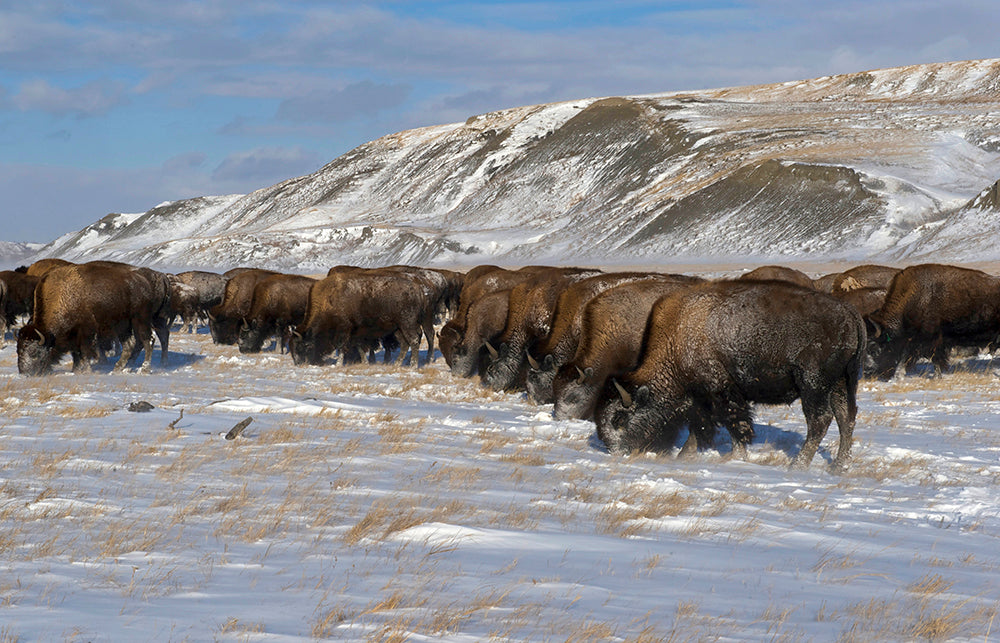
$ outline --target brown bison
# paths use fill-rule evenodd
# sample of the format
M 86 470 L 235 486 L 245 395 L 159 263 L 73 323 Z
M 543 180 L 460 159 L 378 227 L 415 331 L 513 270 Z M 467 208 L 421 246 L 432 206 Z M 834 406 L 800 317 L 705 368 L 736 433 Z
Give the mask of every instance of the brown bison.
M 904 268 L 893 278 L 881 309 L 869 316 L 870 330 L 869 355 L 871 375 L 888 380 L 901 368 L 919 358 L 929 358 L 939 374 L 949 369 L 949 352 L 954 348 L 983 348 L 993 344 L 1000 333 L 1000 278 L 972 269 L 940 264 L 921 264 Z
M 751 403 L 788 404 L 800 398 L 807 425 L 807 437 L 792 466 L 808 467 L 832 420 L 836 418 L 841 437 L 833 467 L 841 471 L 849 459 L 856 414 L 856 391 L 866 343 L 865 325 L 856 309 L 826 294 L 779 281 L 735 281 L 712 282 L 683 289 L 658 301 L 651 312 L 640 367 L 605 385 L 595 412 L 598 434 L 612 453 L 669 449 L 674 445 L 682 427 L 687 426 L 699 446 L 712 445 L 716 425 L 725 425 L 732 438 L 734 455 L 742 456 L 753 437 Z
M 579 344 L 583 314 L 586 304 L 602 293 L 622 284 L 636 281 L 665 280 L 692 283 L 701 282 L 701 278 L 678 275 L 668 275 L 644 272 L 619 272 L 594 275 L 573 283 L 566 287 L 558 297 L 549 334 L 526 354 L 529 365 L 526 377 L 526 389 L 529 397 L 539 404 L 553 403 L 553 382 L 558 370 L 574 357 Z
M 836 275 L 832 283 L 830 292 L 834 295 L 864 288 L 873 288 L 888 289 L 895 275 L 899 273 L 900 269 L 887 266 L 866 264 L 851 268 Z
M 194 325 L 200 320 L 208 320 L 208 310 L 222 303 L 228 279 L 223 275 L 208 271 L 194 270 L 179 273 L 175 275 L 177 281 L 194 291 L 194 298 L 189 293 L 183 296 L 184 300 L 183 309 L 178 311 L 182 318 L 182 328 L 186 325 L 189 333 L 194 332 Z M 183 292 L 183 288 L 178 290 Z
M 73 265 L 72 262 L 63 259 L 55 258 L 47 258 L 36 261 L 26 268 L 26 274 L 40 278 L 55 268 Z
M 233 344 L 237 342 L 239 329 L 248 313 L 256 284 L 266 278 L 280 273 L 275 271 L 252 268 L 247 269 L 243 268 L 233 274 L 227 281 L 222 302 L 208 311 L 210 331 L 214 342 L 218 344 Z
M 49 372 L 66 352 L 72 354 L 74 371 L 89 369 L 92 362 L 99 358 L 100 345 L 109 341 L 120 341 L 123 350 L 115 366 L 115 371 L 124 369 L 129 359 L 140 350 L 145 350 L 144 369 L 148 369 L 152 358 L 152 332 L 162 333 L 169 310 L 169 287 L 166 275 L 146 268 L 138 268 L 113 262 L 94 262 L 54 268 L 43 277 L 35 290 L 34 311 L 31 320 L 18 334 L 18 372 L 27 375 L 41 375 Z M 165 361 L 167 350 L 166 336 L 160 335 L 162 348 L 161 361 Z
M 13 326 L 22 315 L 30 315 L 33 309 L 34 290 L 40 278 L 16 271 L 0 271 L 0 345 L 6 344 L 6 331 Z
M 668 278 L 657 278 L 621 284 L 599 295 L 585 305 L 581 322 L 580 340 L 574 358 L 559 369 L 553 381 L 554 417 L 558 419 L 588 419 L 592 417 L 598 396 L 608 378 L 617 377 L 637 367 L 641 356 L 642 343 L 651 308 L 661 298 L 691 284 Z
M 502 290 L 481 296 L 468 308 L 463 332 L 457 342 L 445 348 L 444 344 L 451 338 L 447 335 L 441 334 L 442 352 L 446 358 L 452 373 L 461 377 L 471 377 L 477 372 L 484 373 L 492 356 L 486 346 L 494 344 L 505 329 L 508 313 L 510 290 Z
M 244 353 L 255 353 L 260 351 L 265 341 L 273 336 L 277 338 L 279 347 L 282 353 L 287 343 L 290 330 L 302 322 L 308 305 L 310 289 L 316 280 L 310 277 L 300 275 L 276 274 L 262 280 L 255 285 L 249 310 L 239 330 L 237 344 L 240 351 Z
M 538 273 L 511 289 L 507 321 L 496 352 L 481 379 L 485 385 L 497 391 L 523 388 L 528 367 L 527 352 L 548 335 L 551 329 L 552 318 L 556 303 L 561 292 L 573 283 L 598 273 L 598 271 L 575 268 L 552 268 Z
M 461 360 L 470 355 L 478 355 L 480 346 L 473 346 L 464 338 L 469 310 L 479 299 L 493 292 L 507 291 L 526 280 L 538 271 L 548 269 L 541 266 L 530 266 L 517 270 L 509 270 L 490 265 L 472 268 L 465 276 L 460 294 L 458 309 L 452 319 L 445 323 L 437 335 L 442 354 L 449 366 L 455 372 L 452 350 L 455 346 L 463 347 L 464 354 Z M 464 363 L 457 368 L 459 372 L 466 373 L 468 365 Z M 479 361 L 474 356 L 473 361 Z
M 753 280 L 757 281 L 768 280 L 773 280 L 782 281 L 799 285 L 806 288 L 815 289 L 815 284 L 813 279 L 803 272 L 789 267 L 774 265 L 768 265 L 759 267 L 739 276 L 739 280 Z
M 433 347 L 433 305 L 422 285 L 406 274 L 375 269 L 370 271 L 360 270 L 347 270 L 335 273 L 314 283 L 310 291 L 308 307 L 303 321 L 292 333 L 290 352 L 296 364 L 321 364 L 326 356 L 338 350 L 345 356 L 360 346 L 366 348 L 390 335 L 394 336 L 400 347 L 400 353 L 395 359 L 400 362 L 409 350 L 411 365 L 419 367 L 419 350 L 422 332 Z

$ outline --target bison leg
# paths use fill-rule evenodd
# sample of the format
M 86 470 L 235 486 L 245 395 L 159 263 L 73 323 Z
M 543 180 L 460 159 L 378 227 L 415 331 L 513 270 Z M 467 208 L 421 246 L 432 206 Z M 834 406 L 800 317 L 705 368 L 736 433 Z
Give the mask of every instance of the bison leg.
M 850 383 L 842 380 L 832 393 L 831 397 L 833 412 L 837 422 L 840 438 L 838 452 L 832 467 L 836 471 L 843 471 L 850 457 L 853 440 L 853 432 L 856 420 L 857 406 L 854 393 L 850 389 Z
M 752 419 L 752 415 L 749 403 L 741 402 L 732 403 L 726 408 L 725 425 L 731 437 L 732 448 L 731 457 L 739 459 L 746 459 L 747 453 L 747 447 L 752 441 L 755 436 Z
M 170 324 L 164 321 L 159 322 L 154 322 L 154 329 L 158 340 L 161 346 L 161 357 L 160 361 L 161 365 L 166 365 L 168 361 L 168 350 L 169 340 Z M 151 362 L 151 352 L 146 360 L 147 364 Z M 152 345 L 152 338 L 150 341 L 150 348 Z
M 434 352 L 434 343 L 435 331 L 432 317 L 424 321 L 423 326 L 423 333 L 426 338 L 428 347 L 427 350 L 427 363 L 433 362 L 435 357 Z M 419 354 L 419 339 L 417 347 Z
M 801 398 L 803 411 L 807 424 L 807 436 L 799 453 L 792 462 L 792 468 L 799 469 L 807 468 L 814 456 L 834 417 L 833 411 L 831 407 L 831 394 L 810 391 L 802 394 Z
M 134 333 L 130 332 L 126 337 L 121 338 L 121 351 L 118 359 L 113 368 L 113 372 L 120 372 L 125 370 L 127 364 L 132 358 L 137 346 L 136 340 Z

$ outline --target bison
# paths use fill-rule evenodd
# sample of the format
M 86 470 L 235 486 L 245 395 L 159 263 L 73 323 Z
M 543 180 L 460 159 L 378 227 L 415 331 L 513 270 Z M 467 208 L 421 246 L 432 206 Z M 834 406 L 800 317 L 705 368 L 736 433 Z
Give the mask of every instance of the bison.
M 0 271 L 0 345 L 4 345 L 6 341 L 5 336 L 8 328 L 12 327 L 22 315 L 30 315 L 33 309 L 34 289 L 41 278 L 16 271 Z
M 470 341 L 466 341 L 465 336 L 469 310 L 479 299 L 493 292 L 507 291 L 528 279 L 537 272 L 549 268 L 538 266 L 530 266 L 517 270 L 509 270 L 490 265 L 484 265 L 471 269 L 465 276 L 460 294 L 459 306 L 456 313 L 439 331 L 438 336 L 441 352 L 449 366 L 455 372 L 454 361 L 452 353 L 453 347 L 463 347 L 465 356 L 478 355 L 481 345 L 472 346 Z M 457 369 L 463 373 L 468 370 L 465 362 Z
M 870 374 L 881 379 L 889 379 L 901 368 L 919 358 L 929 358 L 938 374 L 949 369 L 949 354 L 952 348 L 984 348 L 995 342 L 1000 332 L 1000 278 L 978 270 L 942 264 L 919 264 L 902 269 L 892 280 L 882 308 L 869 316 L 870 332 L 869 352 Z
M 275 271 L 252 268 L 241 268 L 228 278 L 222 302 L 208 311 L 210 331 L 214 342 L 218 344 L 233 344 L 237 342 L 239 330 L 250 308 L 254 288 L 258 282 L 273 275 L 281 274 Z
M 310 289 L 316 280 L 310 277 L 298 275 L 276 274 L 262 280 L 255 285 L 249 310 L 239 330 L 237 345 L 241 353 L 259 353 L 265 341 L 272 336 L 277 336 L 280 349 L 283 353 L 290 329 L 302 322 L 308 305 Z
M 616 377 L 637 367 L 641 354 L 642 343 L 650 311 L 657 300 L 691 284 L 667 277 L 624 283 L 602 293 L 586 304 L 582 315 L 580 338 L 574 358 L 559 369 L 553 381 L 554 417 L 558 419 L 588 419 L 592 417 L 598 396 L 608 377 Z
M 389 335 L 394 335 L 401 348 L 396 360 L 401 360 L 407 352 L 411 352 L 411 364 L 415 367 L 419 366 L 418 352 L 421 340 L 421 332 L 432 342 L 434 309 L 422 285 L 409 276 L 398 272 L 374 270 L 346 270 L 331 275 L 314 283 L 310 291 L 308 306 L 303 322 L 291 333 L 290 352 L 296 364 L 321 364 L 326 356 L 339 349 L 343 356 L 357 346 L 369 347 Z
M 46 258 L 36 261 L 26 268 L 26 274 L 36 277 L 41 278 L 50 271 L 56 268 L 72 265 L 72 262 L 63 259 L 55 258 Z
M 468 309 L 463 333 L 454 344 L 445 348 L 445 343 L 451 338 L 447 335 L 441 334 L 442 351 L 446 358 L 452 373 L 461 377 L 470 377 L 477 372 L 484 374 L 492 355 L 487 347 L 492 346 L 503 332 L 508 314 L 510 290 L 502 290 L 479 297 Z
M 553 382 L 558 370 L 574 357 L 580 340 L 582 318 L 586 304 L 603 292 L 628 282 L 655 280 L 681 281 L 691 283 L 699 282 L 701 278 L 678 275 L 666 275 L 643 272 L 618 272 L 594 275 L 573 283 L 566 287 L 558 297 L 549 334 L 525 355 L 529 364 L 525 387 L 530 398 L 540 404 L 553 403 Z
M 769 280 L 774 280 L 787 282 L 796 284 L 805 288 L 816 289 L 816 287 L 813 279 L 801 271 L 788 267 L 776 265 L 769 265 L 756 268 L 739 276 L 740 280 L 752 280 L 756 281 Z
M 526 356 L 536 343 L 547 336 L 551 330 L 552 316 L 560 293 L 571 284 L 600 272 L 576 268 L 552 268 L 536 273 L 530 278 L 511 289 L 507 321 L 495 355 L 481 378 L 485 385 L 497 391 L 523 387 L 528 364 Z
M 830 292 L 835 295 L 863 288 L 873 288 L 888 289 L 895 275 L 899 273 L 901 269 L 880 265 L 867 264 L 854 267 L 840 273 L 833 279 Z
M 114 368 L 121 371 L 136 351 L 145 350 L 144 369 L 148 369 L 152 358 L 152 331 L 163 332 L 169 309 L 169 295 L 166 275 L 146 268 L 138 268 L 113 262 L 94 262 L 53 268 L 41 280 L 35 290 L 34 311 L 31 320 L 18 334 L 18 367 L 20 373 L 34 376 L 48 373 L 65 353 L 72 354 L 74 371 L 86 370 L 98 358 L 100 345 L 110 340 L 122 342 L 122 352 Z M 166 359 L 167 348 L 166 335 L 159 335 L 162 347 L 161 361 Z
M 595 413 L 598 434 L 612 453 L 672 448 L 682 427 L 687 426 L 699 447 L 713 443 L 715 426 L 724 424 L 732 438 L 734 456 L 742 456 L 753 437 L 751 403 L 788 404 L 800 398 L 807 425 L 807 437 L 792 466 L 803 469 L 810 463 L 833 418 L 837 420 L 841 440 L 833 468 L 841 471 L 849 460 L 857 408 L 856 393 L 866 342 L 866 327 L 856 309 L 824 293 L 781 282 L 735 280 L 693 286 L 662 298 L 653 306 L 644 342 L 645 348 L 639 367 L 604 386 Z
M 187 326 L 189 333 L 193 332 L 196 321 L 208 319 L 208 311 L 214 307 L 222 303 L 228 278 L 223 275 L 209 271 L 193 270 L 175 274 L 177 281 L 192 289 L 196 293 L 196 298 L 192 300 L 189 295 L 185 298 L 188 303 L 187 308 L 180 313 L 182 317 L 182 327 Z

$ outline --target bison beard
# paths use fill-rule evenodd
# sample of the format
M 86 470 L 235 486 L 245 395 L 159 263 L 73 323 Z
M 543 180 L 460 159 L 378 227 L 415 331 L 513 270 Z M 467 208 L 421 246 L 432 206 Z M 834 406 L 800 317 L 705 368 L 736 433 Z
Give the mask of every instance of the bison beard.
M 672 448 L 682 427 L 687 426 L 700 447 L 711 445 L 716 425 L 724 425 L 732 437 L 734 455 L 742 455 L 753 434 L 750 403 L 787 404 L 800 398 L 808 426 L 807 437 L 792 466 L 807 467 L 834 417 L 840 430 L 840 446 L 833 468 L 842 469 L 849 459 L 856 413 L 856 391 L 866 339 L 864 324 L 856 310 L 828 295 L 780 282 L 731 281 L 706 284 L 665 297 L 653 307 L 645 342 L 646 348 L 639 368 L 604 386 L 595 415 L 599 436 L 613 453 L 627 453 L 636 450 Z

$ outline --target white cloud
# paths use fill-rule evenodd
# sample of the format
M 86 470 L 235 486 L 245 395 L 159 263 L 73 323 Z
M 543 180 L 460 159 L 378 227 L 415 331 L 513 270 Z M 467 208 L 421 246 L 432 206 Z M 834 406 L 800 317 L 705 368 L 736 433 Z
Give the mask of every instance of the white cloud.
M 72 115 L 79 117 L 90 117 L 106 114 L 115 107 L 127 102 L 124 83 L 107 80 L 93 81 L 73 89 L 64 89 L 53 85 L 42 78 L 22 83 L 17 93 L 12 96 L 9 102 L 15 107 L 23 111 L 37 110 L 59 116 Z

